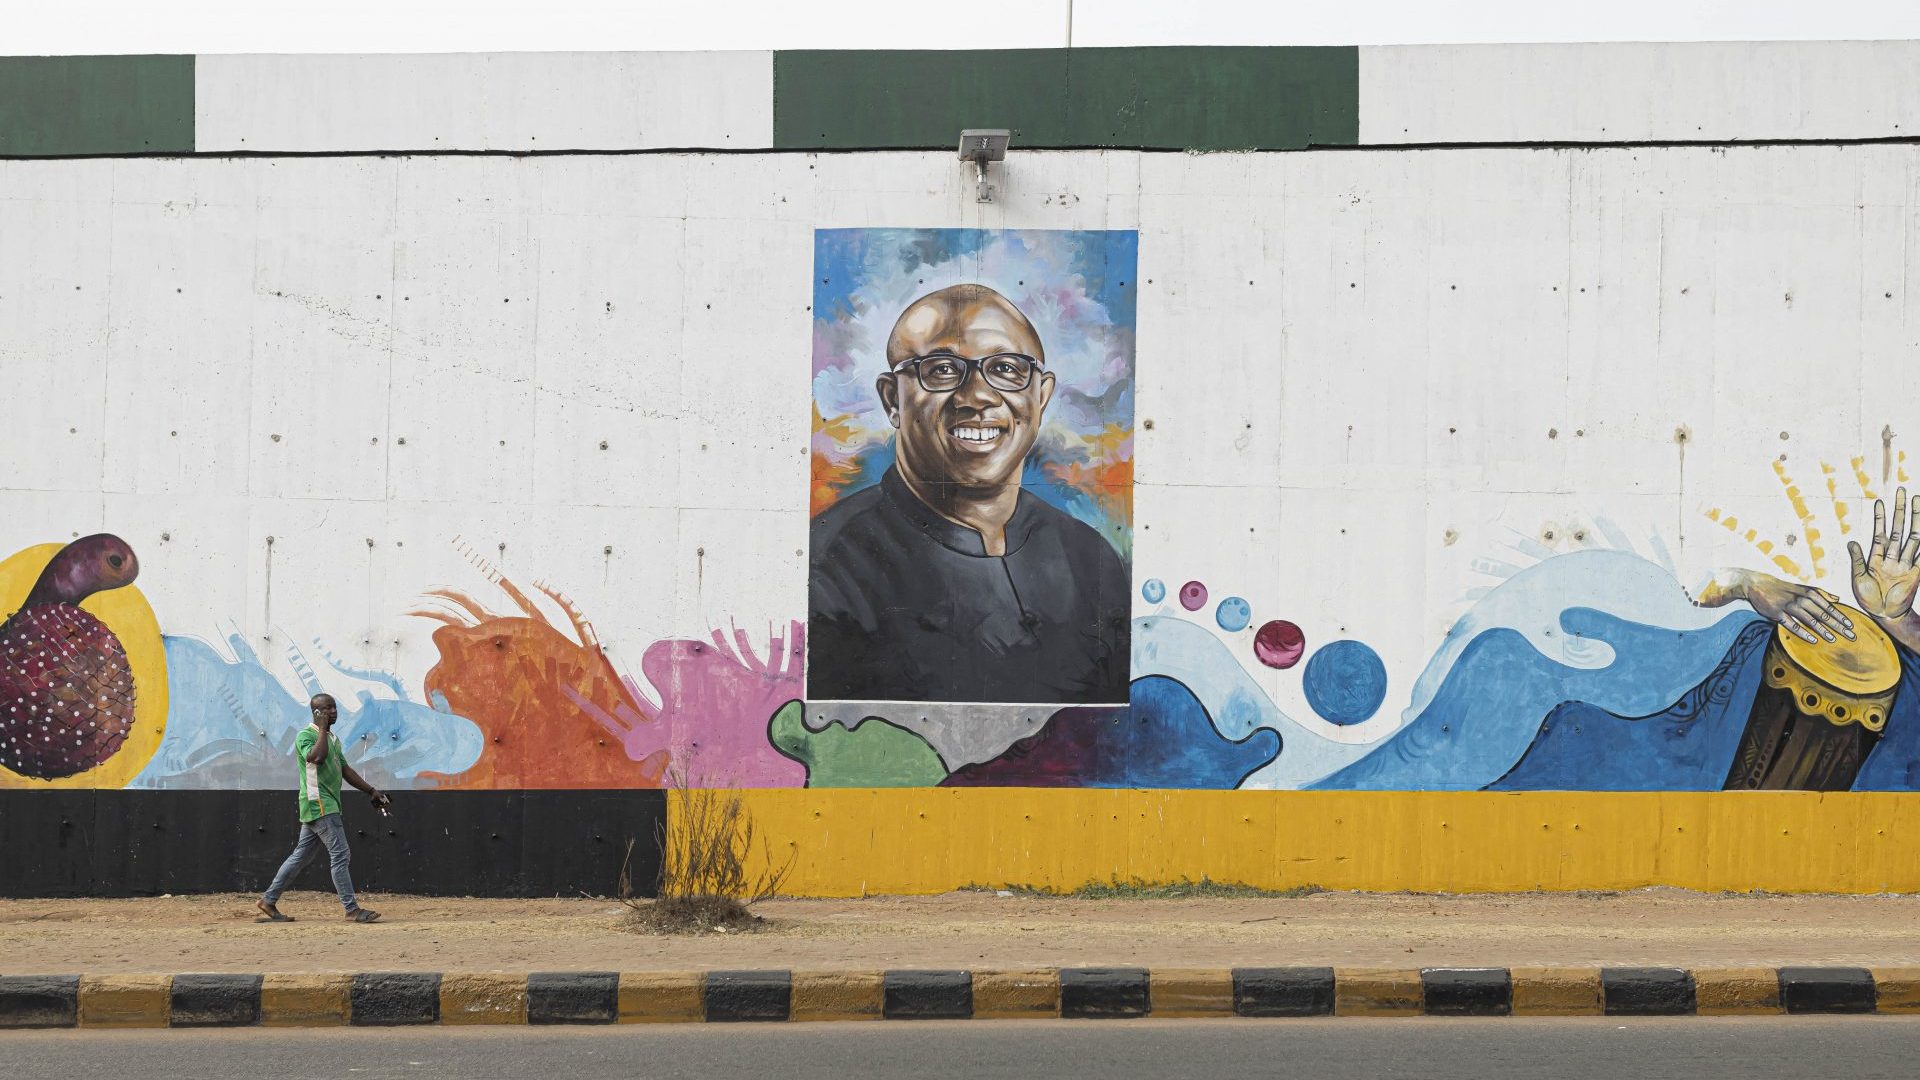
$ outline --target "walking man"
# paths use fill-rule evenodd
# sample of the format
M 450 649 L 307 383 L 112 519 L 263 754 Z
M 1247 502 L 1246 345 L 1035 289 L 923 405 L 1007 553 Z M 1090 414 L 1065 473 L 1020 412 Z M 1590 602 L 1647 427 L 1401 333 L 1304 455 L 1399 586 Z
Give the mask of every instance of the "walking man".
M 384 808 L 391 800 L 364 780 L 345 762 L 339 739 L 330 734 L 338 713 L 334 699 L 323 692 L 309 701 L 314 722 L 299 733 L 294 744 L 300 767 L 298 798 L 300 833 L 295 846 L 256 905 L 264 921 L 283 922 L 294 920 L 277 909 L 277 901 L 322 843 L 329 852 L 332 879 L 348 920 L 369 924 L 380 917 L 378 912 L 357 905 L 349 871 L 350 853 L 340 805 L 341 779 L 370 795 L 374 806 Z

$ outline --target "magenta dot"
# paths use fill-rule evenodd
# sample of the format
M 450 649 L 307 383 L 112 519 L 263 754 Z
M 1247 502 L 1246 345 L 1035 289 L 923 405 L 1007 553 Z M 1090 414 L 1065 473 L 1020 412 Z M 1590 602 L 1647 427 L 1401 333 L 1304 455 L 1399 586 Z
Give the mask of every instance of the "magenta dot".
M 1283 620 L 1274 620 L 1263 624 L 1255 635 L 1253 647 L 1256 658 L 1265 665 L 1278 669 L 1287 669 L 1297 664 L 1304 652 L 1304 633 L 1295 623 Z
M 1197 611 L 1207 603 L 1208 592 L 1203 583 L 1196 580 L 1185 583 L 1180 590 L 1179 597 L 1181 605 L 1188 611 Z

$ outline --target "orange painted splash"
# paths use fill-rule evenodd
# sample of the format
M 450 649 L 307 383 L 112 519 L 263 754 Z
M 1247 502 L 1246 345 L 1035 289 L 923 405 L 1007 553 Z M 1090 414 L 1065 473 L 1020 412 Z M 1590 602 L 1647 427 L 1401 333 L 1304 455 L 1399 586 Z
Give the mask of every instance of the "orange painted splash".
M 1104 513 L 1116 522 L 1130 523 L 1133 491 L 1132 430 L 1128 425 L 1110 424 L 1097 434 L 1086 439 L 1089 461 L 1047 466 L 1046 471 L 1049 480 L 1081 489 L 1093 497 Z
M 481 562 L 482 568 L 520 610 L 514 615 L 494 614 L 465 594 L 446 588 L 428 593 L 456 605 L 459 611 L 423 610 L 410 613 L 444 623 L 432 636 L 441 658 L 425 677 L 427 695 L 442 695 L 452 712 L 473 721 L 486 739 L 481 757 L 473 767 L 456 775 L 422 774 L 445 788 L 623 788 L 664 786 L 670 756 L 664 749 L 636 762 L 596 715 L 643 716 L 640 704 L 603 652 L 589 624 L 565 596 L 535 584 L 566 612 L 572 624 L 572 636 L 551 624 L 537 606 L 511 582 Z
M 816 402 L 812 410 L 813 426 L 811 458 L 810 515 L 816 515 L 834 504 L 860 474 L 859 449 L 864 444 L 861 431 L 854 424 L 851 416 L 838 416 L 830 420 L 823 417 Z

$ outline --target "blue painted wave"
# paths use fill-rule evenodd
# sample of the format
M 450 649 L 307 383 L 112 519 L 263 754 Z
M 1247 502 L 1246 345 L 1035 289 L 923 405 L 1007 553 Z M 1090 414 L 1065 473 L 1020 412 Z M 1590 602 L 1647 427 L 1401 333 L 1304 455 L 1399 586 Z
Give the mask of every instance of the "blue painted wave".
M 1707 678 L 1662 711 L 1644 716 L 1623 716 L 1584 702 L 1568 702 L 1553 709 L 1519 763 L 1508 774 L 1488 786 L 1494 790 L 1559 790 L 1682 791 L 1721 789 L 1735 757 L 1762 677 L 1767 643 L 1774 630 L 1770 623 L 1756 620 L 1749 623 Z
M 129 786 L 141 788 L 214 789 L 267 789 L 294 786 L 293 740 L 311 718 L 306 702 L 289 693 L 240 634 L 227 637 L 231 660 L 202 640 L 169 636 L 165 638 L 170 702 L 166 732 L 154 757 Z M 462 717 L 409 700 L 398 680 L 388 673 L 349 668 L 327 656 L 326 663 L 339 675 L 378 686 L 380 694 L 365 689 L 335 694 L 339 709 L 336 731 L 354 768 L 375 787 L 411 789 L 423 771 L 456 773 L 473 766 L 484 746 L 478 727 Z M 310 694 L 323 688 L 301 652 L 292 649 L 288 660 Z
M 1352 790 L 1476 790 L 1499 782 L 1529 750 L 1550 712 L 1565 702 L 1578 702 L 1621 716 L 1643 716 L 1666 708 L 1709 676 L 1756 617 L 1749 612 L 1730 615 L 1703 629 L 1675 630 L 1626 620 L 1600 611 L 1577 607 L 1561 612 L 1559 628 L 1578 642 L 1597 641 L 1611 649 L 1613 661 L 1598 667 L 1574 667 L 1543 655 L 1524 634 L 1509 628 L 1486 629 L 1467 643 L 1431 700 L 1413 721 L 1354 763 L 1308 786 Z M 1629 786 L 1649 764 L 1595 754 L 1573 769 L 1557 771 L 1555 787 L 1605 790 Z

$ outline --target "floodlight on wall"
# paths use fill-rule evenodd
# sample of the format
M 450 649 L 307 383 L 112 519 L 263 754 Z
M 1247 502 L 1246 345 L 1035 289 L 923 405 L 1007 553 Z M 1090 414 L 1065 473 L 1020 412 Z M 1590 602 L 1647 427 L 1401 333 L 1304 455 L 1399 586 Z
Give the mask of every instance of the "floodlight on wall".
M 961 134 L 959 149 L 959 159 L 974 163 L 977 185 L 977 201 L 982 203 L 991 202 L 991 191 L 987 182 L 987 162 L 1004 160 L 1010 142 L 1011 132 L 1006 129 L 964 129 Z

